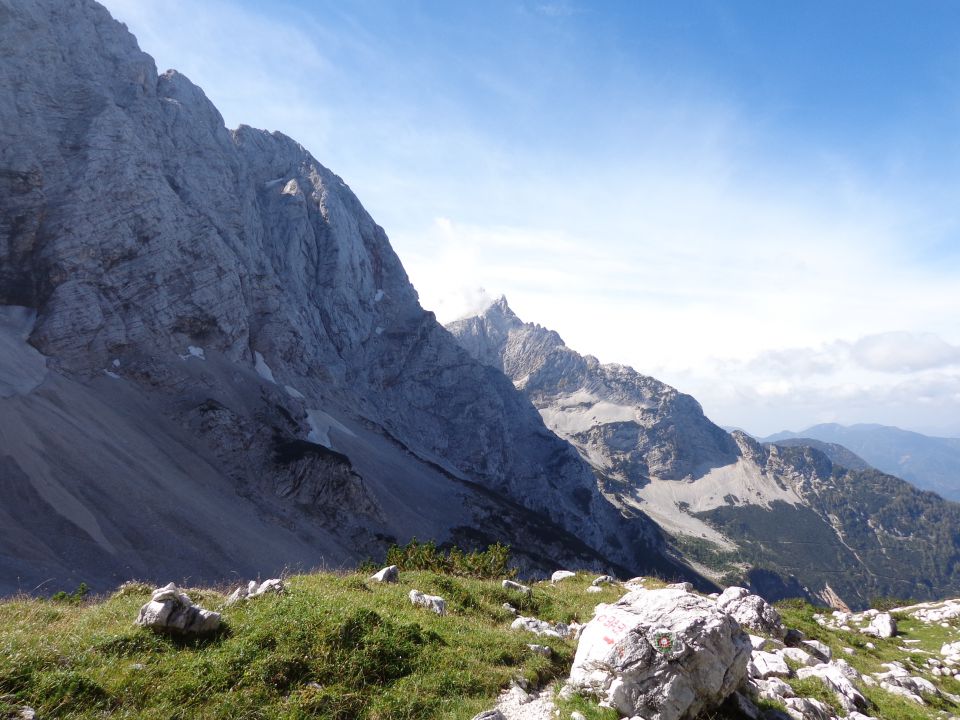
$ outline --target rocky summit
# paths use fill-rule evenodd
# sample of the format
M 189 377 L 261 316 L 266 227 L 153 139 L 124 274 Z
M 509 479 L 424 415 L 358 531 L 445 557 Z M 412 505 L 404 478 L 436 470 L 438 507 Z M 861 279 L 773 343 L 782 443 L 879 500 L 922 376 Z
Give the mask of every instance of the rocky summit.
M 548 428 L 572 443 L 594 470 L 603 493 L 626 512 L 637 511 L 649 515 L 669 534 L 674 550 L 721 584 L 744 583 L 769 598 L 807 596 L 836 607 L 865 607 L 871 598 L 882 596 L 936 598 L 960 592 L 960 572 L 952 559 L 960 548 L 960 507 L 852 459 L 852 453 L 800 444 L 790 446 L 762 445 L 741 431 L 728 433 L 709 420 L 696 400 L 663 383 L 623 365 L 606 364 L 568 348 L 556 332 L 519 319 L 502 297 L 479 314 L 448 324 L 448 329 L 474 358 L 506 374 L 538 410 Z
M 500 540 L 514 545 L 521 567 L 545 570 L 557 563 L 695 577 L 695 573 L 665 555 L 661 531 L 641 513 L 624 514 L 598 491 L 592 471 L 571 446 L 548 430 L 528 400 L 497 370 L 471 358 L 423 308 L 387 238 L 346 184 L 289 137 L 243 126 L 230 131 L 203 91 L 174 69 L 160 73 L 129 32 L 93 0 L 1 0 L 0 5 L 0 391 L 0 593 L 53 589 L 81 581 L 103 588 L 126 578 L 255 576 L 284 568 L 354 563 L 414 536 L 473 547 Z

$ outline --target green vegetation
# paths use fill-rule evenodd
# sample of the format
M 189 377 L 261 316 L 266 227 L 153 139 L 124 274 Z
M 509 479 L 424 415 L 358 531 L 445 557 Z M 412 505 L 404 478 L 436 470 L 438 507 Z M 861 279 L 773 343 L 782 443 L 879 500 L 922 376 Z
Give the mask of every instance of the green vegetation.
M 737 551 L 729 551 L 708 540 L 687 535 L 678 534 L 671 537 L 671 543 L 676 550 L 679 556 L 696 562 L 725 577 L 730 577 L 740 581 L 743 574 L 744 560 L 741 554 Z
M 223 630 L 213 637 L 182 639 L 137 628 L 132 624 L 141 605 L 150 599 L 150 586 L 130 583 L 108 597 L 79 605 L 25 598 L 0 601 L 0 698 L 1 718 L 17 705 L 30 705 L 44 718 L 99 718 L 105 715 L 132 718 L 306 718 L 391 720 L 436 718 L 467 719 L 493 705 L 499 691 L 518 677 L 538 686 L 568 674 L 576 644 L 509 630 L 513 616 L 501 607 L 507 601 L 525 612 L 550 621 L 588 621 L 597 602 L 611 602 L 623 592 L 620 587 L 608 587 L 594 594 L 584 592 L 593 576 L 581 575 L 558 584 L 537 583 L 529 596 L 502 589 L 499 581 L 445 575 L 429 571 L 404 571 L 397 586 L 368 582 L 365 575 L 315 574 L 288 578 L 289 592 L 223 608 L 224 594 L 210 590 L 188 590 L 193 600 L 210 609 L 223 611 Z M 449 615 L 442 617 L 411 605 L 407 596 L 411 588 L 445 597 Z M 548 659 L 530 651 L 527 643 L 549 644 L 554 654 Z M 589 718 L 606 719 L 599 710 L 574 705 Z
M 945 692 L 960 696 L 960 683 L 952 678 L 934 676 L 925 661 L 928 657 L 938 657 L 942 643 L 960 641 L 960 630 L 954 622 L 947 628 L 903 616 L 896 616 L 899 632 L 897 637 L 885 639 L 866 636 L 860 633 L 823 628 L 817 624 L 813 617 L 815 613 L 830 613 L 827 609 L 815 607 L 801 600 L 787 600 L 776 604 L 785 625 L 802 631 L 808 638 L 818 640 L 830 646 L 834 657 L 845 659 L 863 675 L 886 671 L 883 663 L 900 662 L 913 675 L 925 677 Z M 943 718 L 943 711 L 952 716 L 960 715 L 960 705 L 945 697 L 924 697 L 927 705 L 923 706 L 874 686 L 858 683 L 858 688 L 873 705 L 868 714 L 883 720 L 933 720 Z M 798 696 L 813 697 L 836 707 L 836 698 L 815 678 L 803 680 L 787 679 Z M 845 652 L 844 648 L 854 649 L 852 655 Z
M 393 545 L 387 552 L 386 565 L 396 565 L 401 571 L 424 570 L 451 575 L 482 579 L 513 578 L 517 573 L 516 569 L 509 566 L 510 547 L 498 543 L 488 546 L 485 551 L 465 552 L 455 546 L 445 552 L 437 547 L 433 541 L 421 543 L 414 537 L 406 546 Z
M 598 706 L 596 699 L 575 694 L 568 698 L 556 698 L 555 707 L 560 710 L 559 718 L 569 718 L 572 712 L 579 712 L 588 720 L 618 720 L 620 714 L 615 710 Z
M 89 593 L 89 589 L 86 583 L 81 582 L 79 586 L 75 589 L 73 593 L 68 593 L 64 591 L 60 591 L 51 596 L 51 601 L 77 605 L 81 604 Z

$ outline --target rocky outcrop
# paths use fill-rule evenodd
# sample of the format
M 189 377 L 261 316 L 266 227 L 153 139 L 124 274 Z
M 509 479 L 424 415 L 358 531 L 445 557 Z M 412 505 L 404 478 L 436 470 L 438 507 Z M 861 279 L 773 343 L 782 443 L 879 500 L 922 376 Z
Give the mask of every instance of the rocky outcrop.
M 785 632 L 779 613 L 761 597 L 749 593 L 747 589 L 739 587 L 727 587 L 716 600 L 718 607 L 734 617 L 740 625 L 776 638 L 782 638 Z
M 658 529 L 640 514 L 627 519 L 598 492 L 592 472 L 571 447 L 548 431 L 536 411 L 503 375 L 470 358 L 423 308 L 387 238 L 346 184 L 289 137 L 244 126 L 229 131 L 203 91 L 174 70 L 160 73 L 127 30 L 92 0 L 6 0 L 0 29 L 0 288 L 0 316 L 0 367 L 17 367 L 16 377 L 0 370 L 0 434 L 12 439 L 0 462 L 18 506 L 0 509 L 0 542 L 25 550 L 19 558 L 4 559 L 2 578 L 20 578 L 25 588 L 46 579 L 79 577 L 97 587 L 113 585 L 130 573 L 188 572 L 195 577 L 360 560 L 413 535 L 480 545 L 498 540 L 533 550 L 520 560 L 527 569 L 565 561 L 580 567 L 690 572 L 665 557 Z M 171 528 L 188 543 L 170 543 L 165 533 Z M 0 579 L 0 593 L 17 590 Z
M 273 594 L 278 595 L 283 594 L 286 590 L 285 583 L 280 579 L 269 579 L 260 583 L 251 580 L 246 586 L 241 586 L 232 592 L 225 602 L 227 606 L 232 605 L 243 600 L 251 600 L 267 594 Z
M 154 591 L 150 601 L 141 607 L 136 621 L 136 625 L 158 631 L 179 634 L 201 634 L 212 633 L 219 629 L 221 617 L 219 613 L 207 610 L 194 604 L 187 594 L 183 592 L 172 582 L 165 586 Z
M 739 453 L 728 434 L 708 421 L 697 401 L 657 380 L 620 365 L 602 364 L 593 356 L 583 356 L 568 348 L 556 332 L 518 319 L 502 297 L 479 315 L 448 324 L 447 328 L 473 357 L 504 372 L 528 396 L 553 431 L 570 440 L 604 475 L 636 484 L 651 476 L 667 479 L 682 479 L 701 474 L 708 468 L 732 463 Z
M 570 686 L 599 696 L 625 716 L 638 715 L 655 720 L 683 720 L 720 705 L 744 681 L 751 652 L 750 640 L 731 616 L 719 609 L 712 600 L 678 589 L 632 591 L 613 605 L 598 605 L 594 617 L 582 632 L 570 676 Z

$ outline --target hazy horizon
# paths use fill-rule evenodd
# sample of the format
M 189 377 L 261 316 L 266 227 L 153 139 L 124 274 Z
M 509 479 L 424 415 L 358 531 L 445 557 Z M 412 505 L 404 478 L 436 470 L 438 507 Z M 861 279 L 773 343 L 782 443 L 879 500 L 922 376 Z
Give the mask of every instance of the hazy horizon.
M 389 237 L 426 306 L 446 322 L 503 293 L 521 318 L 555 329 L 576 351 L 632 366 L 695 396 L 713 421 L 763 435 L 829 422 L 886 424 L 940 436 L 960 436 L 960 292 L 957 141 L 953 129 L 960 114 L 960 7 L 933 1 L 921 14 L 909 3 L 811 3 L 796 7 L 698 2 L 668 6 L 517 1 L 485 4 L 280 2 L 269 5 L 230 0 L 203 3 L 106 0 L 163 70 L 174 66 L 203 88 L 232 128 L 241 123 L 285 132 L 346 180 Z

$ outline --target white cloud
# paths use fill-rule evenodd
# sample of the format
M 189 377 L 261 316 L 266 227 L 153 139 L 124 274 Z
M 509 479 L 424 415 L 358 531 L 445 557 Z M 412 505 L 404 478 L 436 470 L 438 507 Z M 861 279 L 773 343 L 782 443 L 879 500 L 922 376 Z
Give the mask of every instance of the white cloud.
M 868 369 L 890 372 L 910 372 L 960 364 L 960 346 L 951 345 L 934 333 L 913 333 L 900 331 L 873 335 L 862 338 L 853 344 L 851 351 L 854 359 Z

